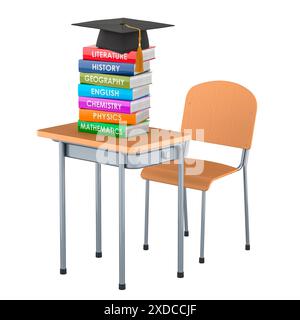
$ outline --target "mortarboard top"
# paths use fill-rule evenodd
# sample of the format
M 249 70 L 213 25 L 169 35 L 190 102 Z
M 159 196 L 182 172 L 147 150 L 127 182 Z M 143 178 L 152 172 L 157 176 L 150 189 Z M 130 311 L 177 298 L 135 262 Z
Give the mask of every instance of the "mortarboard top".
M 96 45 L 99 48 L 107 49 L 115 52 L 124 53 L 133 51 L 137 50 L 138 42 L 143 50 L 149 48 L 149 42 L 147 32 L 147 30 L 163 28 L 167 27 L 171 27 L 174 25 L 139 20 L 124 18 L 120 18 L 118 19 L 98 20 L 94 21 L 72 24 L 77 26 L 100 29 L 100 30 Z

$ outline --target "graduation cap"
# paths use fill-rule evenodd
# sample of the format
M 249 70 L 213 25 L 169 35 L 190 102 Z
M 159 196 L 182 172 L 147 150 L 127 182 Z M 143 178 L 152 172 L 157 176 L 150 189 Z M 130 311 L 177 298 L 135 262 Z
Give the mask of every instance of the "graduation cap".
M 143 58 L 142 49 L 149 49 L 149 42 L 147 32 L 147 30 L 163 28 L 167 27 L 171 27 L 174 25 L 139 20 L 124 18 L 100 20 L 72 24 L 78 26 L 99 29 L 100 30 L 96 45 L 99 48 L 107 49 L 119 53 L 125 53 L 133 51 L 137 51 L 136 62 L 136 72 L 143 72 Z

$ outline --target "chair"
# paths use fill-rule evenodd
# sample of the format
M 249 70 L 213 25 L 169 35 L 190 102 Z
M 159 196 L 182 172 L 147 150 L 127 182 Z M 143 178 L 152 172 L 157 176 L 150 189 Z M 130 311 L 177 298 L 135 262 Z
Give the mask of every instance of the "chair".
M 243 169 L 244 195 L 246 240 L 246 250 L 250 250 L 249 214 L 248 205 L 247 168 L 248 157 L 251 146 L 255 120 L 257 107 L 256 99 L 252 93 L 241 85 L 235 83 L 223 81 L 214 81 L 200 84 L 192 88 L 188 93 L 186 100 L 181 130 L 191 130 L 191 138 L 197 141 L 197 129 L 204 129 L 204 142 L 234 147 L 242 149 L 241 161 L 239 167 L 232 167 L 227 165 L 209 161 L 204 161 L 204 168 L 201 174 L 192 175 L 186 174 L 192 161 L 199 166 L 198 159 L 189 159 L 188 165 L 185 160 L 184 201 L 185 236 L 189 236 L 188 227 L 187 202 L 186 191 L 187 188 L 194 189 L 202 191 L 201 234 L 200 239 L 200 254 L 199 263 L 205 263 L 204 250 L 205 228 L 206 194 L 212 182 L 218 179 Z M 173 163 L 153 166 L 143 169 L 141 175 L 146 181 L 145 224 L 145 228 L 144 251 L 149 249 L 148 239 L 149 217 L 149 182 L 152 181 L 173 185 L 178 185 L 177 165 Z

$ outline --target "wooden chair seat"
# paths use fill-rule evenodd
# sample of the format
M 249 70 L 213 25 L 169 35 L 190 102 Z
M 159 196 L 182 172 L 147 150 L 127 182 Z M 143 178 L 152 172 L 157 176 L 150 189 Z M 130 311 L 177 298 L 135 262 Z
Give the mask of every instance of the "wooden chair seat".
M 230 166 L 219 163 L 209 161 L 205 161 L 197 159 L 186 159 L 185 170 L 184 187 L 187 188 L 199 190 L 206 191 L 208 190 L 212 182 L 218 179 L 238 171 L 238 169 Z M 144 168 L 141 174 L 142 178 L 147 180 L 173 185 L 178 185 L 178 167 L 176 163 L 172 162 L 169 164 L 162 164 L 150 167 Z M 194 174 L 190 174 L 194 171 Z

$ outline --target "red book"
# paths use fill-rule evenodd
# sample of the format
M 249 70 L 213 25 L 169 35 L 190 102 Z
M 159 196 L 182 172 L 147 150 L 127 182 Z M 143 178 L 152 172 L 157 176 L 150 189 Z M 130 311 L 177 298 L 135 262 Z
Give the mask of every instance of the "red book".
M 128 63 L 135 64 L 136 60 L 136 51 L 134 51 L 127 53 L 119 53 L 115 52 L 105 49 L 98 48 L 95 46 L 89 46 L 83 48 L 83 59 L 85 60 L 102 61 L 109 62 Z M 144 61 L 146 61 L 151 60 L 155 58 L 155 47 L 151 47 L 148 49 L 143 50 L 143 55 Z

